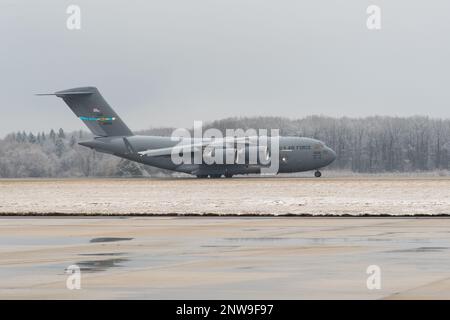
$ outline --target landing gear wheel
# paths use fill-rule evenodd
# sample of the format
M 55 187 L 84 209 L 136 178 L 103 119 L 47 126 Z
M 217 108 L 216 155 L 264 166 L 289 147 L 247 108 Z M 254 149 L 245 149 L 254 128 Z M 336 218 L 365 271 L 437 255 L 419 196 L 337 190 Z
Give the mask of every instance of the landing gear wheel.
M 197 178 L 202 179 L 204 179 L 208 177 L 207 175 L 197 175 Z
M 211 178 L 221 178 L 221 174 L 213 174 L 209 175 L 210 177 Z
M 318 178 L 322 176 L 320 175 L 322 175 L 320 171 L 316 171 L 314 174 L 314 176 Z
M 232 178 L 233 175 L 231 174 L 225 174 L 225 178 Z

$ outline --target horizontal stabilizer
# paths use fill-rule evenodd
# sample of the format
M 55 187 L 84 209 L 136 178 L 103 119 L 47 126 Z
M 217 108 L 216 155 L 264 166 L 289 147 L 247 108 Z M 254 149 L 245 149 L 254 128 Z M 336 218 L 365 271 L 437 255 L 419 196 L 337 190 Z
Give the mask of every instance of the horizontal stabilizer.
M 89 95 L 94 93 L 95 92 L 83 91 L 75 91 L 73 92 L 64 92 L 48 93 L 44 93 L 36 94 L 36 96 L 54 96 L 63 97 L 73 95 Z

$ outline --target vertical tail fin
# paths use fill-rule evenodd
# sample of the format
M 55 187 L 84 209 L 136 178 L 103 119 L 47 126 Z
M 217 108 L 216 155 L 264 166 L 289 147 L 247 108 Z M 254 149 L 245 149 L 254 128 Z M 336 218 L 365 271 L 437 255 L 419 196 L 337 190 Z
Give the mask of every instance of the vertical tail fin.
M 81 87 L 55 92 L 57 93 L 52 94 L 63 99 L 77 117 L 81 119 L 94 135 L 99 136 L 130 136 L 134 135 L 131 131 L 104 99 L 96 87 Z

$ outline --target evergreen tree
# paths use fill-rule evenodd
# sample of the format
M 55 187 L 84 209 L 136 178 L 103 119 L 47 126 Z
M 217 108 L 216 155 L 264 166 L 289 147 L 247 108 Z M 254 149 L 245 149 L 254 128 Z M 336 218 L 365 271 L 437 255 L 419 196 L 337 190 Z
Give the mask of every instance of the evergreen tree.
M 24 142 L 26 138 L 26 136 L 24 136 L 22 132 L 17 132 L 16 137 L 16 141 L 20 143 Z
M 60 158 L 65 151 L 66 148 L 65 147 L 63 140 L 61 138 L 57 138 L 55 142 L 56 150 L 55 148 L 56 155 Z
M 63 139 L 67 138 L 66 137 L 66 136 L 63 129 L 61 127 L 58 132 L 58 138 Z
M 37 139 L 36 141 L 36 138 L 32 132 L 30 132 L 28 136 L 28 139 L 27 139 L 29 143 L 36 143 Z
M 49 137 L 52 142 L 55 143 L 56 139 L 56 134 L 52 128 L 49 134 Z
M 72 134 L 71 137 L 69 144 L 72 149 L 77 142 L 74 134 Z

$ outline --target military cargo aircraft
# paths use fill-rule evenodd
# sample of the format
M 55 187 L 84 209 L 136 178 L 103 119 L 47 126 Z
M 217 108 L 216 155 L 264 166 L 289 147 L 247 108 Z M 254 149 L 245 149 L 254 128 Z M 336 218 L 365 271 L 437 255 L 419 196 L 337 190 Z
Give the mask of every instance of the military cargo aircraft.
M 105 100 L 96 87 L 80 87 L 43 95 L 53 95 L 62 98 L 79 119 L 83 121 L 94 136 L 92 140 L 79 142 L 80 145 L 91 148 L 97 151 L 110 154 L 133 161 L 160 168 L 191 174 L 201 178 L 218 178 L 223 177 L 230 178 L 234 175 L 261 173 L 276 162 L 276 173 L 288 173 L 315 170 L 315 177 L 321 177 L 320 169 L 332 163 L 336 158 L 336 153 L 321 141 L 311 138 L 286 136 L 266 137 L 267 144 L 263 146 L 258 144 L 259 138 L 255 140 L 250 137 L 227 137 L 219 139 L 211 138 L 191 138 L 135 135 Z M 203 155 L 200 161 L 189 161 L 199 154 Z M 208 157 L 216 159 L 224 159 L 224 161 L 209 161 Z M 175 161 L 174 156 L 182 157 L 183 161 Z M 250 161 L 252 151 L 258 154 Z

